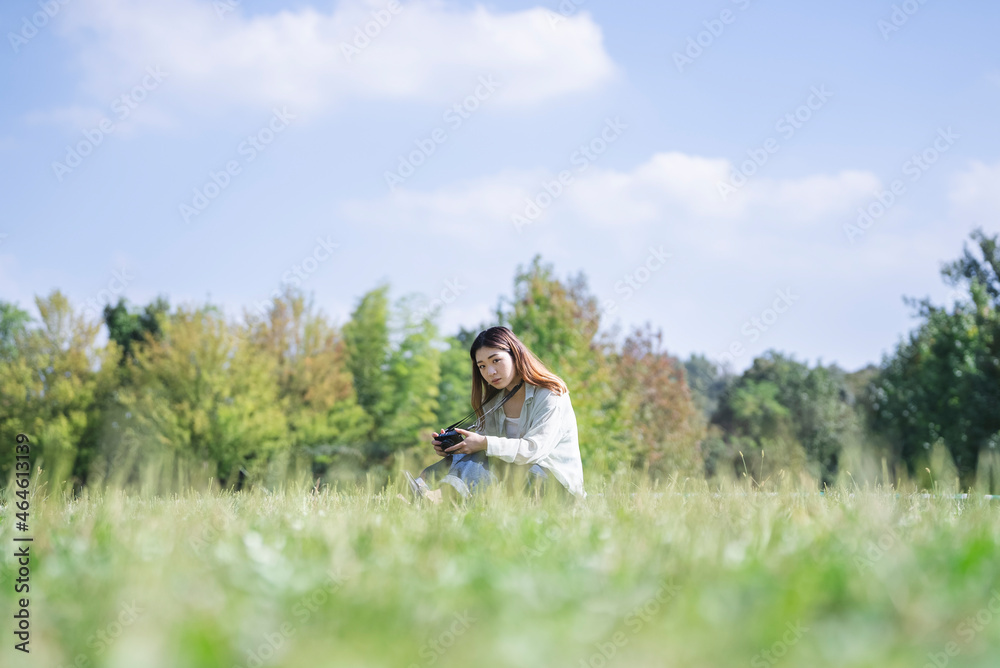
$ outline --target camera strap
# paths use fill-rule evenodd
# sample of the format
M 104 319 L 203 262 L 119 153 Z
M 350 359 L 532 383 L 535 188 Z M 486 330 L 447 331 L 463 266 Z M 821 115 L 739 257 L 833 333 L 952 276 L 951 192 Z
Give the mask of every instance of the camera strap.
M 516 394 L 524 383 L 523 379 L 513 390 L 506 395 L 502 401 L 485 413 L 482 418 L 476 420 L 476 426 L 490 414 L 502 406 Z M 446 431 L 454 429 L 468 420 L 477 413 L 473 410 L 470 414 L 447 428 Z

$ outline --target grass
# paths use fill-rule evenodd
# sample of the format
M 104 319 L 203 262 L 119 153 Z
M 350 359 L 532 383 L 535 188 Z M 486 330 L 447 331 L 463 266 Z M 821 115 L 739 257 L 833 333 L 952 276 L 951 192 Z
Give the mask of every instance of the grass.
M 764 666 L 994 667 L 1000 654 L 1000 502 L 871 489 L 810 494 L 749 492 L 737 486 L 721 494 L 695 483 L 652 486 L 632 479 L 589 484 L 590 497 L 574 504 L 534 501 L 493 490 L 464 506 L 414 506 L 397 497 L 404 487 L 317 490 L 305 486 L 237 493 L 197 492 L 165 496 L 89 491 L 69 502 L 36 498 L 32 508 L 31 655 L 13 651 L 14 561 L 9 500 L 0 523 L 3 636 L 0 665 L 154 667 L 219 666 L 678 666 L 691 667 Z

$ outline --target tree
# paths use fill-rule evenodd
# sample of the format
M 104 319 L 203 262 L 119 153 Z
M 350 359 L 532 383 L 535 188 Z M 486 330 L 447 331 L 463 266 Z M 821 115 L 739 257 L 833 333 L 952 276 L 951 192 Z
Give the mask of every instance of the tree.
M 371 440 L 375 439 L 377 433 L 384 421 L 383 411 L 387 406 L 385 399 L 387 368 L 390 354 L 388 300 L 388 285 L 383 284 L 363 296 L 343 329 L 347 358 L 347 367 L 351 374 L 358 402 L 372 419 Z
M 636 328 L 626 339 L 621 354 L 616 357 L 617 392 L 623 399 L 631 424 L 630 429 L 635 437 L 633 466 L 641 467 L 647 464 L 656 473 L 677 473 L 689 476 L 697 475 L 701 465 L 697 444 L 704 436 L 705 421 L 693 401 L 685 376 L 685 369 L 678 359 L 668 354 L 662 347 L 662 332 L 658 330 L 654 333 L 647 322 L 645 328 Z
M 103 312 L 103 318 L 109 332 L 109 338 L 117 343 L 123 354 L 120 360 L 121 365 L 135 358 L 134 349 L 149 338 L 156 339 L 161 335 L 161 321 L 169 311 L 169 304 L 165 298 L 161 297 L 146 306 L 142 312 L 131 312 L 128 308 L 126 300 L 121 297 L 115 306 L 106 305 Z
M 79 440 L 93 417 L 91 407 L 100 375 L 108 375 L 108 365 L 102 365 L 102 356 L 95 352 L 94 345 L 99 325 L 88 322 L 73 310 L 67 298 L 56 289 L 46 298 L 36 297 L 35 302 L 40 315 L 39 326 L 28 329 L 25 312 L 8 305 L 0 311 L 0 340 L 3 358 L 0 367 L 0 439 L 11 444 L 17 433 L 26 433 L 34 444 L 35 463 L 44 469 L 54 488 L 58 490 L 71 477 L 78 451 Z M 9 472 L 10 460 L 0 462 L 0 471 Z
M 32 321 L 31 316 L 16 305 L 0 300 L 0 360 L 7 362 L 14 359 L 18 354 L 18 342 L 23 340 L 28 325 Z
M 598 336 L 600 315 L 596 298 L 590 295 L 582 273 L 563 282 L 554 277 L 552 265 L 543 264 L 537 254 L 527 268 L 518 267 L 514 281 L 514 297 L 506 309 L 502 301 L 497 310 L 499 324 L 508 326 L 523 343 L 536 354 L 551 371 L 562 378 L 569 387 L 577 420 L 580 446 L 585 466 L 599 470 L 611 470 L 632 464 L 634 443 L 622 415 L 624 405 L 612 386 L 611 342 Z
M 963 245 L 963 257 L 943 266 L 941 272 L 945 282 L 953 287 L 967 286 L 971 289 L 975 286 L 982 290 L 994 309 L 1000 306 L 1000 251 L 997 234 L 989 238 L 980 227 L 970 232 L 970 238 L 976 242 L 981 258 L 969 249 L 967 245 Z M 975 302 L 975 294 L 971 295 Z
M 144 465 L 163 466 L 168 475 L 176 465 L 179 474 L 184 465 L 199 467 L 203 463 L 210 467 L 210 475 L 229 484 L 237 480 L 242 469 L 261 474 L 273 455 L 290 446 L 286 416 L 276 380 L 275 361 L 245 345 L 235 345 L 224 318 L 216 307 L 207 306 L 194 309 L 180 308 L 163 322 L 163 338 L 135 351 L 134 386 L 121 389 L 121 403 L 127 419 L 119 425 L 121 450 L 102 453 L 113 476 L 134 481 Z
M 422 316 L 414 317 L 418 312 L 412 306 L 412 300 L 404 298 L 398 302 L 395 309 L 396 322 L 392 330 L 400 342 L 390 353 L 385 376 L 385 384 L 381 406 L 376 410 L 383 419 L 377 434 L 377 445 L 371 452 L 372 457 L 380 459 L 396 451 L 418 444 L 424 436 L 434 430 L 439 408 L 440 352 L 433 344 L 437 338 L 437 329 L 429 318 Z
M 719 400 L 727 387 L 732 381 L 732 377 L 702 354 L 692 354 L 684 363 L 687 380 L 695 406 L 701 410 L 706 419 L 710 419 L 718 406 Z
M 832 484 L 836 479 L 843 447 L 859 442 L 862 426 L 846 375 L 839 367 L 818 365 L 813 368 L 775 351 L 769 351 L 754 362 L 723 394 L 713 420 L 725 433 L 724 441 L 729 445 L 727 453 L 714 452 L 713 456 L 728 459 L 738 475 L 753 466 L 755 479 L 760 481 L 765 472 L 785 469 L 791 473 L 807 472 L 822 484 Z M 718 461 L 707 464 L 711 470 L 719 465 Z
M 245 313 L 245 324 L 236 327 L 236 338 L 256 354 L 273 360 L 278 397 L 288 420 L 290 453 L 309 458 L 313 474 L 320 475 L 332 464 L 344 465 L 345 459 L 355 465 L 360 464 L 358 446 L 366 440 L 372 429 L 372 419 L 358 403 L 347 361 L 347 347 L 344 338 L 314 307 L 312 299 L 307 302 L 301 291 L 291 288 L 274 298 L 265 318 L 259 321 Z
M 447 348 L 442 351 L 440 358 L 440 379 L 438 395 L 438 409 L 434 431 L 449 425 L 471 412 L 471 362 L 469 350 L 477 332 L 462 329 L 458 335 L 447 337 L 445 341 Z
M 131 373 L 134 367 L 136 349 L 162 337 L 162 320 L 168 316 L 169 305 L 165 298 L 160 297 L 139 311 L 133 312 L 123 298 L 114 306 L 106 305 L 103 311 L 103 320 L 108 329 L 109 341 L 102 353 L 107 362 L 97 380 L 87 426 L 81 434 L 73 471 L 74 478 L 82 485 L 88 483 L 97 463 L 106 464 L 106 458 L 101 462 L 101 453 L 120 452 L 121 425 L 132 416 L 119 402 L 120 390 L 135 385 Z
M 543 264 L 537 254 L 527 269 L 518 268 L 515 278 L 514 299 L 510 309 L 498 308 L 498 317 L 555 373 L 564 379 L 569 387 L 578 424 L 581 453 L 586 467 L 593 471 L 612 471 L 622 468 L 649 466 L 656 473 L 693 473 L 697 454 L 698 429 L 692 421 L 695 411 L 684 378 L 683 366 L 661 349 L 661 335 L 638 329 L 619 352 L 610 336 L 600 332 L 600 314 L 597 299 L 590 294 L 583 273 L 564 282 L 554 277 L 552 266 Z
M 896 455 L 906 463 L 911 473 L 918 473 L 926 466 L 935 445 L 940 444 L 951 453 L 963 486 L 972 483 L 981 458 L 1000 452 L 1000 329 L 1000 284 L 997 236 L 988 237 L 978 228 L 970 236 L 976 242 L 979 255 L 965 247 L 962 258 L 942 266 L 941 275 L 948 285 L 967 289 L 967 297 L 956 300 L 951 308 L 934 306 L 927 298 L 919 301 L 907 299 L 923 322 L 896 348 L 894 354 L 883 358 L 879 378 L 872 386 L 869 397 L 874 429 L 886 437 Z

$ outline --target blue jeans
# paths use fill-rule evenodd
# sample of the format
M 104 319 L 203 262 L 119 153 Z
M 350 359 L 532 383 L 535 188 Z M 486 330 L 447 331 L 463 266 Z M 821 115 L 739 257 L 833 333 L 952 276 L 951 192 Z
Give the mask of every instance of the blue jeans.
M 513 465 L 487 456 L 485 450 L 470 454 L 456 454 L 445 457 L 425 469 L 419 476 L 432 486 L 436 480 L 453 485 L 465 497 L 481 485 L 486 486 L 499 480 L 498 472 L 502 475 L 516 469 L 527 469 L 527 479 L 526 483 L 528 491 L 545 487 L 551 477 L 545 469 L 537 464 L 527 467 Z M 561 487 L 557 482 L 555 486 Z

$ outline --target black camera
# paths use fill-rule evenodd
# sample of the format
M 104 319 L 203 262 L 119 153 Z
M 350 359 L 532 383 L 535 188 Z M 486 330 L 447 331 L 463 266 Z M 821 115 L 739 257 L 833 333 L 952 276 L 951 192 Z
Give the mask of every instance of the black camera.
M 438 441 L 442 450 L 460 443 L 466 439 L 454 429 L 465 423 L 475 416 L 477 412 L 473 411 L 463 419 L 451 425 L 443 430 L 434 440 Z M 509 400 L 514 396 L 524 383 L 522 379 L 514 389 L 505 396 L 503 400 L 498 403 L 480 418 L 476 420 L 476 425 L 481 425 L 485 416 L 500 408 Z
M 458 444 L 464 441 L 464 437 L 454 429 L 449 428 L 440 433 L 435 439 L 441 443 L 439 447 L 443 450 L 447 448 Z

